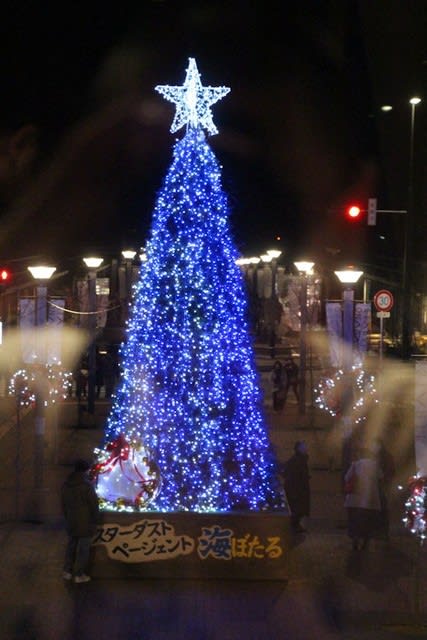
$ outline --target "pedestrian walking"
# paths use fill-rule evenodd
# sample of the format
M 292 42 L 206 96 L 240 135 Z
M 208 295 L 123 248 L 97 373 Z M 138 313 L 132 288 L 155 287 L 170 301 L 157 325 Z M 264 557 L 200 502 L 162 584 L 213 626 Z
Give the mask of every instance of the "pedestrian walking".
M 61 489 L 61 500 L 63 514 L 65 518 L 68 541 L 66 549 L 63 574 L 64 580 L 72 580 L 76 583 L 82 583 L 90 581 L 88 570 L 91 540 L 96 528 L 99 512 L 98 497 L 88 475 L 90 464 L 84 460 L 76 460 L 74 470 L 65 481 Z
M 272 391 L 273 411 L 280 411 L 283 409 L 285 400 L 285 388 L 286 382 L 284 369 L 282 363 L 278 360 L 276 360 L 273 366 L 271 377 L 273 392 Z
M 371 538 L 378 534 L 381 526 L 381 505 L 379 483 L 382 477 L 382 473 L 373 453 L 365 447 L 361 447 L 359 453 L 344 476 L 344 491 L 345 495 L 344 506 L 347 510 L 348 520 L 348 534 L 351 539 L 355 551 L 366 549 Z
M 105 359 L 103 354 L 97 352 L 96 357 L 95 383 L 95 396 L 98 400 L 100 397 L 102 388 L 104 385 L 104 361 Z
M 379 467 L 381 474 L 379 482 L 379 487 L 381 507 L 381 535 L 387 540 L 389 536 L 389 524 L 390 520 L 389 513 L 389 496 L 391 485 L 396 472 L 394 459 L 391 453 L 386 449 L 384 441 L 380 438 L 376 438 L 373 445 L 373 452 Z
M 305 441 L 297 441 L 294 446 L 294 454 L 289 458 L 285 464 L 283 472 L 285 494 L 291 511 L 291 524 L 292 528 L 295 533 L 302 533 L 306 531 L 303 527 L 301 523 L 302 518 L 310 516 L 310 501 L 311 503 L 310 479 L 308 463 L 308 451 Z
M 299 378 L 299 367 L 290 355 L 284 362 L 284 369 L 286 377 L 285 392 L 285 402 L 286 402 L 289 390 L 292 388 L 294 394 L 297 401 L 299 402 L 299 392 L 298 388 Z
M 87 397 L 88 373 L 88 365 L 87 358 L 83 358 L 79 364 L 77 368 L 75 373 L 76 389 L 76 398 L 80 401 L 82 397 L 85 398 Z

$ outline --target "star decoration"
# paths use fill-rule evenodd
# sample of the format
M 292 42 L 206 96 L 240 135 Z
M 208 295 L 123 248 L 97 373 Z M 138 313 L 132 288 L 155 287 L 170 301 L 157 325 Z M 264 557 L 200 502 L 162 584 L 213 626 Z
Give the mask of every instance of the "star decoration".
M 189 58 L 189 63 L 184 84 L 181 86 L 159 85 L 154 88 L 166 99 L 176 104 L 176 113 L 170 131 L 173 133 L 186 124 L 192 127 L 200 126 L 206 129 L 211 135 L 218 133 L 218 130 L 214 124 L 210 107 L 225 96 L 231 89 L 227 87 L 220 87 L 202 86 L 199 72 L 194 58 Z

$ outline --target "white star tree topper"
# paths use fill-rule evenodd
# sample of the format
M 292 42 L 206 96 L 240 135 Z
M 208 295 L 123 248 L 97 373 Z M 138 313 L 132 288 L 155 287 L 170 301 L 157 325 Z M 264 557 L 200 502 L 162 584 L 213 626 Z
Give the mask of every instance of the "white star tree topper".
M 189 63 L 184 84 L 181 86 L 157 85 L 155 88 L 165 99 L 176 104 L 176 113 L 170 131 L 173 133 L 186 124 L 193 127 L 200 126 L 204 128 L 212 135 L 218 133 L 218 130 L 214 124 L 210 107 L 225 96 L 231 89 L 223 86 L 219 87 L 202 87 L 201 78 L 194 58 L 189 58 Z

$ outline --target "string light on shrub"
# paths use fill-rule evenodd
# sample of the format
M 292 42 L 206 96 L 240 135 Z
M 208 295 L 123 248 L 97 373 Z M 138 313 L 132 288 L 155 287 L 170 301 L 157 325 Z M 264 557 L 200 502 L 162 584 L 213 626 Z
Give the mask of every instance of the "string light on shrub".
M 342 409 L 343 398 L 350 396 L 353 398 L 351 409 L 354 424 L 358 424 L 366 419 L 370 404 L 378 402 L 375 380 L 375 376 L 367 372 L 360 367 L 354 366 L 349 373 L 345 373 L 340 369 L 335 372 L 333 376 L 326 376 L 321 379 L 315 391 L 315 403 L 321 410 L 325 411 L 334 417 L 341 413 Z
M 18 399 L 20 406 L 25 407 L 31 406 L 36 402 L 37 381 L 39 376 L 43 376 L 47 384 L 47 392 L 45 400 L 45 406 L 56 404 L 58 401 L 66 399 L 69 395 L 72 385 L 72 373 L 63 369 L 60 362 L 55 362 L 44 366 L 42 365 L 30 366 L 28 370 L 24 368 L 17 370 L 12 376 L 9 383 L 8 393 Z
M 405 513 L 402 520 L 406 528 L 413 534 L 418 537 L 421 544 L 423 544 L 427 536 L 426 508 L 427 506 L 427 476 L 416 474 L 409 479 L 408 484 L 409 495 L 405 503 Z
M 20 406 L 25 407 L 32 406 L 35 402 L 35 395 L 33 389 L 34 378 L 24 369 L 18 369 L 12 376 L 9 382 L 8 391 L 9 395 L 15 396 Z

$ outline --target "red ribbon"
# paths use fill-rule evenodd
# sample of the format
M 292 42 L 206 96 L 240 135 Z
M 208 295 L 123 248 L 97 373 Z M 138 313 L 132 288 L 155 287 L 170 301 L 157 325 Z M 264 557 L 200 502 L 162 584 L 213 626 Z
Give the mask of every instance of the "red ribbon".
M 109 458 L 105 461 L 94 465 L 92 473 L 93 476 L 107 472 L 119 462 L 121 466 L 122 461 L 128 460 L 130 453 L 130 446 L 122 434 L 120 434 L 114 441 L 107 444 L 106 451 L 110 452 Z

